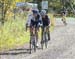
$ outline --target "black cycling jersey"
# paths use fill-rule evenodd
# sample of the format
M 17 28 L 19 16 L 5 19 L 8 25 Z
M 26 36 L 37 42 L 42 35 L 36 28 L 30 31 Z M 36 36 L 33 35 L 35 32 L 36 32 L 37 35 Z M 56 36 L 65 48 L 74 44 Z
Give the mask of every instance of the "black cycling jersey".
M 38 16 L 34 19 L 36 20 L 31 19 L 31 26 L 39 27 L 38 24 L 41 23 L 40 16 L 41 15 L 36 15 Z
M 46 14 L 45 18 L 42 18 L 43 26 L 48 26 L 50 22 L 50 21 L 47 15 Z

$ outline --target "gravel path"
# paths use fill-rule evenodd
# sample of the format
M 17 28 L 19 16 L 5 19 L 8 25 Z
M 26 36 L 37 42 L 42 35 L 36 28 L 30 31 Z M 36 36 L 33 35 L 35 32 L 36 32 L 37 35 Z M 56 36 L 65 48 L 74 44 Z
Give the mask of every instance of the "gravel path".
M 27 49 L 25 50 L 26 49 L 20 50 L 21 49 L 18 50 L 8 51 L 8 53 L 4 54 L 0 54 L 0 59 L 75 59 L 75 19 L 73 20 L 68 20 L 67 24 L 68 23 L 67 27 L 66 25 L 65 27 L 60 20 L 59 22 L 58 19 L 57 19 L 55 28 L 53 32 L 51 34 L 51 40 L 48 45 L 48 48 L 43 50 L 39 49 L 39 51 L 38 49 L 36 53 L 28 54 Z

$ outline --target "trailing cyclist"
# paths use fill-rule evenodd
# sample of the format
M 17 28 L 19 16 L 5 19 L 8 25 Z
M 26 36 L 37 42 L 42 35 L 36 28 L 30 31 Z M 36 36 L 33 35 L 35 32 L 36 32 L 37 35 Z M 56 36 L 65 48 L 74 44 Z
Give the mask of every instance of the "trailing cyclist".
M 35 35 L 36 35 L 36 45 L 38 48 L 38 33 L 39 27 L 41 23 L 41 18 L 39 14 L 39 11 L 35 10 L 32 10 L 32 15 L 31 13 L 28 17 L 27 23 L 26 21 L 26 27 L 27 25 L 30 29 L 30 37 L 31 37 Z M 35 32 L 35 33 L 34 34 L 34 32 Z
M 43 28 L 46 28 L 46 31 L 48 35 L 48 42 L 50 39 L 50 33 L 49 29 L 50 25 L 50 20 L 45 10 L 43 10 L 40 12 L 42 19 L 42 40 L 43 38 L 44 31 L 45 29 Z
M 66 11 L 63 11 L 62 14 L 62 22 L 65 24 L 63 25 L 67 25 L 66 18 Z

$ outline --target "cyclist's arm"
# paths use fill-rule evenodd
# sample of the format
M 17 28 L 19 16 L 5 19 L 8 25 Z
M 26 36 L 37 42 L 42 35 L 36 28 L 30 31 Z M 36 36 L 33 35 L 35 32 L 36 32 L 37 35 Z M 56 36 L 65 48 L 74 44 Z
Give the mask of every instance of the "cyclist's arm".
M 37 24 L 40 28 L 42 25 L 42 19 L 40 13 L 38 16 L 38 24 Z
M 30 25 L 32 16 L 30 15 L 28 15 L 28 18 L 26 22 L 26 32 L 27 30 L 27 29 Z
M 50 24 L 50 17 L 47 16 L 48 20 L 48 24 L 50 27 L 51 22 Z
M 26 25 L 30 26 L 31 21 L 31 17 L 33 16 L 30 15 L 29 14 L 26 22 Z

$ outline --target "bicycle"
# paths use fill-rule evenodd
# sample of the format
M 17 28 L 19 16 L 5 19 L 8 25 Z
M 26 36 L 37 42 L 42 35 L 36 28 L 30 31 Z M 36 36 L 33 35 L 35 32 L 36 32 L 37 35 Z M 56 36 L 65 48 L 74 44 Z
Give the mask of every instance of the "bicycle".
M 31 31 L 30 43 L 30 55 L 32 52 L 32 48 L 34 51 L 35 52 L 36 52 L 36 48 L 37 38 L 36 32 L 36 28 L 32 28 L 30 29 Z
M 45 48 L 47 48 L 48 42 L 48 36 L 47 27 L 42 28 L 44 29 L 42 36 L 43 36 L 41 42 L 41 46 L 43 50 L 45 44 Z
M 62 18 L 62 23 L 63 21 L 64 25 L 67 25 L 66 19 L 64 18 Z
M 67 25 L 66 18 L 66 14 L 64 12 L 62 15 L 62 21 L 64 25 Z

